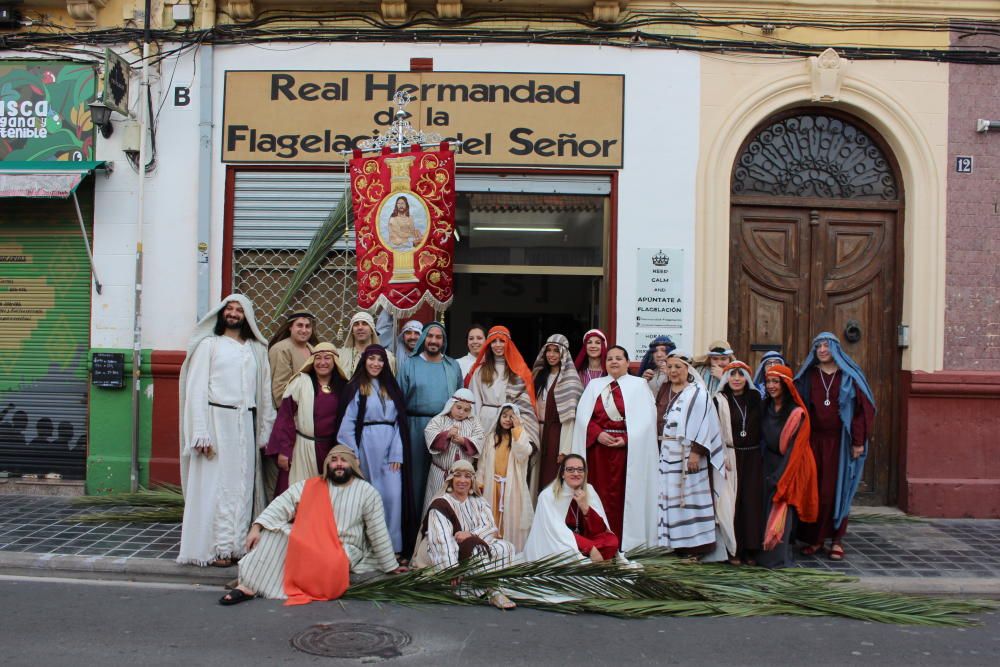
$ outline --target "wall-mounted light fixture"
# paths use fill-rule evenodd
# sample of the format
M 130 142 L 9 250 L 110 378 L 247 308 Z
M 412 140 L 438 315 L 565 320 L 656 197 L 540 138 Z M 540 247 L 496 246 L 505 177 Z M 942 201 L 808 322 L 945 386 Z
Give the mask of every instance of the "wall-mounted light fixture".
M 996 120 L 978 119 L 976 131 L 979 133 L 986 133 L 992 131 L 1000 131 L 1000 120 Z
M 113 132 L 113 127 L 111 124 L 111 117 L 112 109 L 105 105 L 100 97 L 89 103 L 89 107 L 91 111 L 92 121 L 95 126 L 99 128 L 104 138 L 109 138 Z

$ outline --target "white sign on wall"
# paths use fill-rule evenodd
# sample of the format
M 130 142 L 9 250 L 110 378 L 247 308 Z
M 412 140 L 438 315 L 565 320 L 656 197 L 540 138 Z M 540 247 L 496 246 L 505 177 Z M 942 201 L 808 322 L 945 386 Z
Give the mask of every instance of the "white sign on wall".
M 683 248 L 637 248 L 635 315 L 635 347 L 633 352 L 638 360 L 645 353 L 650 342 L 659 335 L 670 335 L 678 349 L 685 349 L 683 342 L 683 326 L 685 305 L 683 301 L 684 284 Z

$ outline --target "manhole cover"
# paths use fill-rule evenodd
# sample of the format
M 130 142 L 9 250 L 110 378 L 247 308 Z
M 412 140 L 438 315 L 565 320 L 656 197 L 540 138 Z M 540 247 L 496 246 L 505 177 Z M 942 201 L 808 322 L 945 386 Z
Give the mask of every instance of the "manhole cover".
M 385 626 L 357 623 L 333 623 L 315 625 L 292 637 L 291 644 L 296 649 L 314 655 L 341 658 L 361 658 L 368 657 L 393 658 L 401 655 L 401 649 L 411 643 L 411 637 L 402 631 Z

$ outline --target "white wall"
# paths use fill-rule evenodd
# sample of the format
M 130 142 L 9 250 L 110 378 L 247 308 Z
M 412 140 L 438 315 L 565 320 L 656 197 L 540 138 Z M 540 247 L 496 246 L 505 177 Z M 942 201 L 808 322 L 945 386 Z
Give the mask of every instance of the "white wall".
M 432 57 L 436 71 L 475 71 L 625 74 L 625 161 L 618 188 L 617 340 L 631 348 L 634 341 L 635 247 L 676 247 L 685 249 L 685 300 L 684 340 L 691 340 L 693 291 L 695 173 L 698 147 L 699 62 L 695 54 L 579 46 L 322 44 L 310 45 L 216 47 L 214 62 L 214 112 L 213 171 L 204 185 L 198 172 L 198 76 L 191 53 L 163 61 L 153 88 L 155 106 L 160 108 L 157 125 L 157 167 L 146 183 L 146 208 L 144 234 L 143 348 L 184 349 L 196 316 L 197 282 L 197 195 L 199 184 L 211 187 L 210 302 L 220 295 L 226 166 L 220 162 L 225 71 L 233 69 L 409 70 L 410 57 Z M 105 287 L 103 296 L 94 295 L 93 340 L 94 347 L 131 347 L 132 277 L 135 250 L 137 177 L 120 153 L 121 123 L 116 123 L 116 133 L 108 140 L 98 139 L 98 158 L 116 162 L 115 174 L 98 180 L 95 240 L 96 261 Z M 173 87 L 190 86 L 191 102 L 186 108 L 173 106 Z
M 142 347 L 158 349 L 183 349 L 195 320 L 196 262 L 198 111 L 193 101 L 186 111 L 172 106 L 172 86 L 191 84 L 193 76 L 191 52 L 178 58 L 169 58 L 151 72 L 154 114 L 158 112 L 156 166 L 146 179 L 143 236 L 144 264 L 142 297 L 143 323 Z M 103 285 L 102 295 L 92 293 L 92 347 L 131 348 L 133 332 L 134 275 L 138 210 L 138 174 L 128 163 L 122 151 L 122 143 L 125 133 L 125 119 L 116 113 L 113 117 L 114 133 L 109 139 L 97 136 L 97 159 L 114 162 L 114 172 L 108 179 L 98 173 L 96 184 L 94 248 L 96 266 Z M 135 76 L 130 83 L 133 116 L 138 117 L 139 80 Z M 165 85 L 172 75 L 173 80 L 167 101 L 162 104 L 160 78 Z

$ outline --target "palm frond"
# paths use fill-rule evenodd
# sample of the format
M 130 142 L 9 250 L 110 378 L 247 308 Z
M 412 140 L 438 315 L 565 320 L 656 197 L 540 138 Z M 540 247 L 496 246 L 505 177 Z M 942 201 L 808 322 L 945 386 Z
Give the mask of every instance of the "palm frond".
M 942 626 L 968 626 L 976 623 L 967 616 L 997 607 L 993 602 L 942 599 L 871 591 L 848 585 L 852 578 L 804 569 L 771 570 L 696 563 L 671 556 L 660 549 L 647 549 L 629 554 L 631 560 L 642 565 L 641 569 L 615 562 L 596 563 L 571 561 L 559 557 L 508 566 L 500 569 L 484 569 L 481 561 L 472 561 L 442 570 L 420 570 L 393 577 L 370 580 L 348 588 L 345 598 L 405 604 L 481 604 L 482 592 L 500 589 L 523 606 L 563 613 L 598 613 L 625 618 L 640 618 L 654 616 L 725 616 L 744 617 L 768 615 L 835 616 L 885 623 Z
M 273 315 L 275 321 L 279 321 L 297 293 L 308 281 L 325 260 L 334 244 L 347 233 L 352 216 L 349 189 L 342 193 L 340 200 L 314 235 L 305 254 L 296 267 L 286 290 Z
M 118 508 L 118 511 L 97 511 L 72 517 L 75 521 L 86 522 L 125 522 L 148 523 L 181 523 L 183 516 L 184 499 L 181 487 L 166 483 L 159 483 L 150 489 L 139 489 L 136 493 L 127 492 L 111 494 L 103 496 L 85 496 L 73 499 L 72 504 L 76 506 Z

